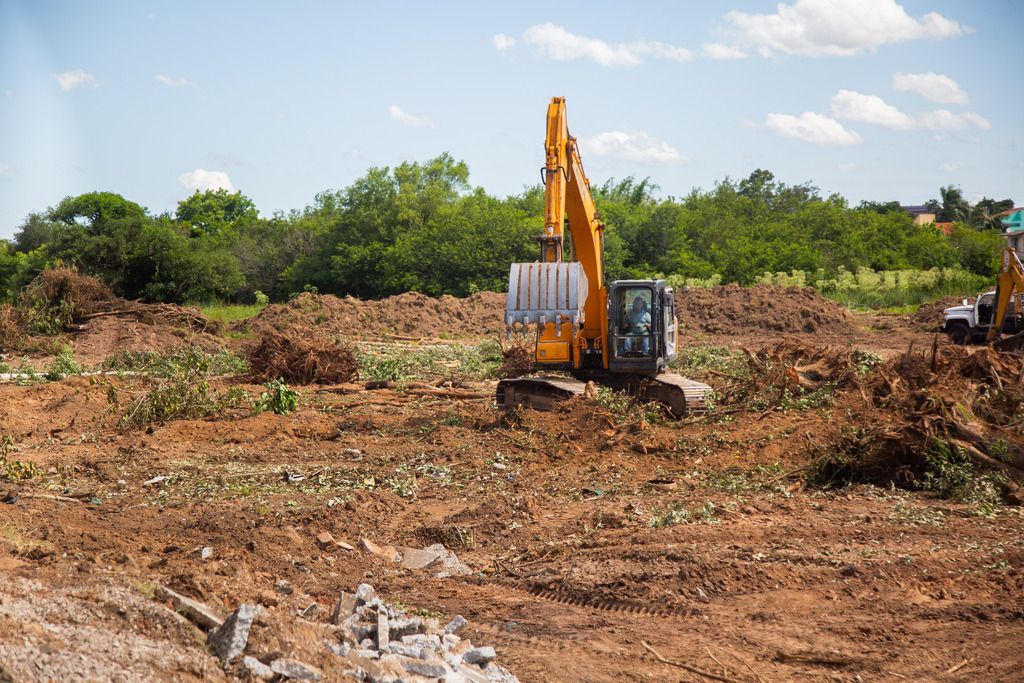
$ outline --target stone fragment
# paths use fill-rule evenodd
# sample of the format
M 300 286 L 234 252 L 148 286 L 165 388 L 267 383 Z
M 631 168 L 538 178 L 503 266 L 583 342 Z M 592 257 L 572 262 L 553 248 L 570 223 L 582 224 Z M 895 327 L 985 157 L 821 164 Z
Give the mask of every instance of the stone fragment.
M 341 549 L 348 551 L 352 551 L 355 550 L 355 547 L 346 542 L 342 541 L 336 541 L 336 546 Z
M 356 604 L 356 596 L 341 590 L 338 600 L 332 609 L 331 614 L 331 623 L 336 624 L 340 624 L 355 612 Z
M 446 651 L 450 651 L 459 645 L 461 641 L 460 637 L 453 634 L 443 634 L 441 640 L 443 649 Z
M 270 668 L 273 672 L 286 678 L 311 681 L 319 681 L 324 678 L 324 674 L 317 668 L 294 659 L 282 658 L 276 660 L 271 663 Z
M 329 532 L 324 531 L 317 535 L 316 540 L 318 547 L 323 550 L 333 549 L 336 545 L 335 539 L 333 537 Z
M 466 619 L 462 615 L 456 615 L 444 628 L 442 633 L 446 635 L 451 634 L 457 635 L 467 623 Z
M 191 599 L 163 586 L 157 586 L 154 592 L 159 599 L 171 601 L 174 609 L 205 630 L 212 630 L 220 627 L 223 623 L 221 619 L 212 609 L 201 603 Z
M 390 647 L 391 653 L 413 658 L 424 659 L 426 658 L 426 651 L 421 647 L 407 645 L 401 642 L 395 641 L 390 643 Z
M 465 652 L 462 656 L 462 660 L 467 663 L 483 667 L 491 663 L 495 658 L 496 654 L 493 647 L 478 647 Z
M 429 650 L 436 650 L 441 648 L 440 637 L 435 634 L 412 634 L 414 635 L 402 636 L 401 641 L 405 644 L 420 647 Z
M 377 649 L 388 653 L 389 637 L 390 629 L 388 616 L 386 608 L 379 608 L 377 614 Z
M 461 664 L 454 667 L 455 673 L 448 676 L 444 679 L 445 683 L 490 683 L 486 674 L 480 669 L 474 666 Z
M 276 590 L 280 593 L 286 595 L 291 595 L 294 591 L 292 585 L 288 581 L 284 579 L 280 579 L 276 584 Z
M 398 655 L 388 655 L 389 661 L 397 661 L 407 672 L 413 674 L 430 678 L 440 678 L 445 676 L 450 673 L 450 669 L 442 663 L 429 661 L 421 659 L 405 657 Z M 395 660 L 390 658 L 398 658 Z
M 251 656 L 245 656 L 243 659 L 243 676 L 248 673 L 253 677 L 265 680 L 269 680 L 275 677 L 275 673 L 270 667 Z
M 431 566 L 431 570 L 437 570 L 439 573 L 447 575 L 468 575 L 472 574 L 472 570 L 460 561 L 454 552 L 450 551 L 441 544 L 434 544 L 424 549 L 424 551 L 436 554 L 439 557 L 438 562 Z
M 502 667 L 492 663 L 483 670 L 488 679 L 492 683 L 519 683 L 518 678 Z
M 381 658 L 381 653 L 377 650 L 373 648 L 373 641 L 368 640 L 361 644 L 361 648 L 358 652 L 359 655 L 368 659 L 375 660 Z M 367 645 L 367 647 L 362 647 L 362 645 Z
M 439 562 L 441 558 L 437 553 L 411 548 L 402 548 L 402 555 L 401 566 L 406 569 L 415 570 L 420 570 L 427 569 Z
M 365 538 L 360 539 L 360 546 L 364 551 L 378 556 L 388 561 L 393 562 L 397 561 L 398 557 L 398 551 L 392 546 L 380 546 Z
M 380 600 L 373 588 L 370 584 L 363 583 L 358 585 L 355 594 L 356 606 L 368 605 Z
M 202 560 L 207 560 L 212 556 L 213 552 L 212 547 L 202 547 L 200 554 Z
M 259 591 L 257 594 L 257 601 L 258 603 L 268 607 L 274 607 L 278 605 L 278 597 L 271 591 L 265 589 Z
M 220 627 L 209 634 L 208 643 L 213 651 L 218 657 L 226 662 L 230 662 L 244 651 L 253 621 L 258 612 L 259 606 L 244 604 L 231 613 Z
M 319 607 L 318 603 L 314 602 L 307 607 L 300 611 L 300 615 L 305 618 L 310 619 L 316 616 L 319 612 Z
M 390 621 L 390 639 L 400 639 L 405 635 L 422 634 L 426 632 L 426 628 L 423 619 L 419 617 L 411 616 L 413 617 L 404 617 Z

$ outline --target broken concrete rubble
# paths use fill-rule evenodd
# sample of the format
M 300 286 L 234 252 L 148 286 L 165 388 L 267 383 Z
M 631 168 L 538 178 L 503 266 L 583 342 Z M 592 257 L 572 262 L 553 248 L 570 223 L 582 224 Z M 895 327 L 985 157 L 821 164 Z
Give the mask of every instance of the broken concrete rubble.
M 210 633 L 208 642 L 212 650 L 218 657 L 226 662 L 230 662 L 243 652 L 248 639 L 248 635 L 254 619 L 260 608 L 253 605 L 243 604 L 225 620 L 220 627 Z

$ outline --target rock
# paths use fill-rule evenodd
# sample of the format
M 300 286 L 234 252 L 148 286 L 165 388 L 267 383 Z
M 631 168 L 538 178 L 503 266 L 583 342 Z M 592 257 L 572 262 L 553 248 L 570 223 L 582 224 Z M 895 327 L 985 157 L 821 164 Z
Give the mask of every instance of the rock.
M 431 567 L 442 573 L 448 575 L 468 575 L 472 574 L 472 570 L 460 561 L 454 553 L 446 548 L 441 544 L 434 544 L 424 549 L 424 551 L 438 555 L 438 562 Z
M 218 657 L 226 662 L 230 662 L 244 651 L 253 621 L 258 612 L 259 606 L 244 604 L 231 613 L 220 627 L 210 633 L 207 641 L 213 651 Z
M 485 673 L 475 666 L 461 664 L 454 667 L 455 673 L 445 678 L 445 683 L 490 683 L 489 679 Z
M 212 556 L 213 552 L 212 547 L 202 547 L 200 554 L 202 560 L 207 560 Z
M 360 546 L 364 551 L 378 556 L 390 562 L 395 562 L 398 558 L 398 551 L 392 546 L 380 546 L 365 538 L 360 539 Z
M 332 549 L 336 546 L 336 542 L 332 535 L 328 532 L 325 531 L 316 536 L 316 540 L 318 547 L 323 550 Z
M 223 623 L 220 617 L 210 608 L 203 604 L 179 594 L 165 587 L 157 585 L 154 593 L 160 600 L 169 600 L 176 610 L 205 630 L 212 630 L 220 627 Z
M 352 551 L 355 550 L 355 547 L 346 542 L 342 541 L 336 541 L 335 543 L 338 548 L 348 551 Z
M 462 660 L 467 663 L 477 665 L 483 667 L 491 663 L 495 658 L 496 654 L 493 647 L 478 647 L 465 652 L 462 656 Z
M 414 635 L 402 636 L 401 641 L 405 644 L 420 647 L 432 651 L 441 649 L 440 638 L 435 634 L 412 634 Z
M 315 681 L 319 681 L 324 678 L 324 674 L 317 668 L 294 659 L 281 658 L 272 662 L 269 668 L 275 673 L 284 677 L 301 680 Z
M 426 651 L 421 647 L 411 645 L 407 645 L 401 642 L 391 642 L 389 648 L 390 646 L 391 653 L 419 659 L 426 659 Z
M 269 607 L 273 607 L 277 606 L 279 602 L 277 596 L 272 592 L 268 590 L 260 590 L 257 595 L 257 602 L 262 605 Z
M 294 591 L 291 583 L 284 579 L 280 579 L 276 584 L 276 590 L 280 593 L 286 595 L 291 595 Z
M 403 669 L 409 673 L 430 678 L 441 678 L 452 672 L 443 662 L 437 661 L 433 662 L 422 659 L 406 657 L 392 654 L 385 657 L 382 661 L 398 663 Z
M 491 664 L 482 670 L 486 675 L 489 681 L 493 683 L 519 683 L 518 678 L 505 669 L 495 664 Z
M 380 599 L 373 588 L 370 584 L 363 583 L 358 585 L 355 594 L 356 606 L 367 605 L 375 606 L 374 603 L 380 601 Z
M 402 555 L 401 566 L 406 569 L 415 570 L 419 570 L 426 569 L 439 562 L 441 558 L 437 553 L 411 548 L 402 548 Z
M 426 627 L 422 618 L 413 616 L 414 617 L 406 617 L 394 620 L 390 622 L 390 639 L 401 639 L 403 636 L 426 633 Z
M 243 659 L 243 677 L 247 672 L 253 677 L 265 680 L 271 680 L 276 674 L 270 667 L 251 656 L 245 656 Z
M 386 608 L 379 608 L 377 614 L 377 649 L 387 653 L 388 651 L 390 629 L 388 617 Z
M 314 602 L 308 606 L 300 611 L 300 616 L 305 618 L 310 619 L 316 616 L 319 612 L 319 607 L 318 603 Z
M 466 619 L 459 614 L 444 627 L 443 632 L 444 635 L 452 634 L 457 635 L 467 623 Z
M 352 615 L 355 611 L 357 601 L 355 595 L 349 594 L 341 590 L 338 600 L 332 609 L 331 614 L 331 623 L 336 624 L 340 624 L 346 619 Z

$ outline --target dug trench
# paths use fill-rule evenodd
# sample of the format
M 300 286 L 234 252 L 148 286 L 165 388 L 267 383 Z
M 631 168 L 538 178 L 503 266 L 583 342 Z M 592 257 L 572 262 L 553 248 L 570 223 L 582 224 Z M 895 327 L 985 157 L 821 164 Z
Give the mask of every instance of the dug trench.
M 229 404 L 206 415 L 125 428 L 107 395 L 146 389 L 132 376 L 71 377 L 48 383 L 0 385 L 0 435 L 6 435 L 0 516 L 0 662 L 13 680 L 222 680 L 241 675 L 239 662 L 220 667 L 201 628 L 174 613 L 160 586 L 201 602 L 223 617 L 244 603 L 262 605 L 274 627 L 249 645 L 254 656 L 286 656 L 316 667 L 330 680 L 343 680 L 344 661 L 322 643 L 338 593 L 370 582 L 385 601 L 443 622 L 459 614 L 468 620 L 462 635 L 496 650 L 498 662 L 523 681 L 578 680 L 1018 680 L 1023 677 L 1024 545 L 1016 479 L 1020 471 L 1020 360 L 990 351 L 972 354 L 937 342 L 908 317 L 879 332 L 877 320 L 829 313 L 820 323 L 798 311 L 830 308 L 807 293 L 779 291 L 766 299 L 792 299 L 797 315 L 780 330 L 761 326 L 753 312 L 788 321 L 756 298 L 736 304 L 749 319 L 713 331 L 690 328 L 680 370 L 715 386 L 719 401 L 708 415 L 676 420 L 610 392 L 571 402 L 554 412 L 499 411 L 490 399 L 496 381 L 438 366 L 435 374 L 367 390 L 366 378 L 301 387 L 294 411 L 284 416 Z M 332 325 L 334 301 L 306 296 L 300 305 L 266 309 L 262 317 L 309 316 L 263 330 L 295 332 Z M 422 549 L 441 543 L 469 573 L 410 568 L 390 559 L 389 549 Z M 446 346 L 440 322 L 380 331 L 372 352 L 387 355 L 407 336 Z M 266 388 L 249 377 L 211 378 L 211 392 L 259 395 Z M 94 322 L 173 329 L 175 324 L 105 315 Z M 250 339 L 202 338 L 229 351 L 260 341 L 256 330 Z M 83 329 L 67 340 L 108 356 Z M 460 312 L 473 320 L 476 299 Z M 366 336 L 343 342 L 356 349 Z

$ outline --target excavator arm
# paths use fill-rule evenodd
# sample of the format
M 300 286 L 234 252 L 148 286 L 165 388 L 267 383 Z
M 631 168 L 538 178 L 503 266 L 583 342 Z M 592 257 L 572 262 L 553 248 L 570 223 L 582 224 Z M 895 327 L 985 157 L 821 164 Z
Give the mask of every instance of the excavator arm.
M 568 134 L 565 98 L 553 97 L 548 109 L 544 175 L 545 185 L 545 231 L 539 238 L 542 254 L 541 261 L 548 262 L 566 260 L 562 251 L 564 234 L 564 218 L 567 218 L 576 260 L 580 263 L 589 284 L 591 294 L 584 305 L 584 337 L 593 337 L 588 332 L 592 329 L 598 335 L 603 329 L 601 293 L 604 289 L 603 256 L 603 235 L 604 227 L 590 191 L 575 138 Z
M 1003 251 L 1001 263 L 1001 271 L 997 278 L 996 293 L 996 307 L 992 322 L 992 326 L 987 335 L 986 340 L 991 341 L 1000 336 L 1010 305 L 1020 315 L 1022 314 L 1020 299 L 1020 295 L 1024 293 L 1024 269 L 1014 249 L 1007 246 Z

